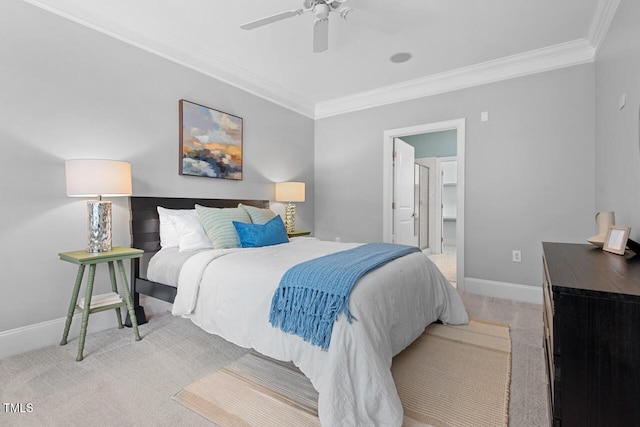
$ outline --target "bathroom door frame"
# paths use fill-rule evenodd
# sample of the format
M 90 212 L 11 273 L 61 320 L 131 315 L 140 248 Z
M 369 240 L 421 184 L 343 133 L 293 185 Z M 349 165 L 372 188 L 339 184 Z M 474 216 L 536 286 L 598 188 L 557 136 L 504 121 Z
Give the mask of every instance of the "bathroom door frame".
M 458 206 L 456 230 L 457 262 L 456 260 L 457 277 L 456 286 L 460 291 L 465 292 L 464 267 L 464 229 L 465 149 L 465 118 L 451 120 L 393 129 L 388 129 L 383 132 L 382 156 L 383 160 L 382 170 L 383 178 L 382 182 L 383 218 L 383 242 L 393 242 L 393 213 L 392 209 L 393 195 L 393 144 L 394 138 L 400 138 L 404 136 L 450 130 L 456 130 L 457 140 L 457 150 L 458 166 L 457 170 L 458 178 L 457 192 Z

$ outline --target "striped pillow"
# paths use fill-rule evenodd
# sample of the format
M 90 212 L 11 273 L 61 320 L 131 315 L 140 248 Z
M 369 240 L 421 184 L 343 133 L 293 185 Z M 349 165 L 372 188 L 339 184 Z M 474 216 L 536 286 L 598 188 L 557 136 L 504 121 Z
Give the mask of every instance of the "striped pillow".
M 244 208 L 248 213 L 253 224 L 265 224 L 274 218 L 276 215 L 273 211 L 267 208 L 260 208 L 240 203 L 238 206 L 240 208 Z
M 237 233 L 232 221 L 251 223 L 251 219 L 244 208 L 212 208 L 196 205 L 195 208 L 202 224 L 212 244 L 214 249 L 223 249 L 240 247 Z

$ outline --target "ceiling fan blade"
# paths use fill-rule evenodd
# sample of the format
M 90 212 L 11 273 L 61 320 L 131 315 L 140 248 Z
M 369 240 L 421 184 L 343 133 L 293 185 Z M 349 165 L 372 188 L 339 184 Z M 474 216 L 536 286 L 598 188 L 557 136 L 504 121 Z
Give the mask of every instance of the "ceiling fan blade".
M 325 51 L 328 49 L 328 25 L 329 21 L 325 18 L 316 21 L 314 25 L 313 40 L 313 51 L 317 53 Z
M 303 9 L 298 9 L 279 13 L 274 15 L 253 21 L 244 24 L 239 27 L 245 30 L 249 30 L 269 24 L 275 22 L 295 16 L 303 14 L 305 10 Z

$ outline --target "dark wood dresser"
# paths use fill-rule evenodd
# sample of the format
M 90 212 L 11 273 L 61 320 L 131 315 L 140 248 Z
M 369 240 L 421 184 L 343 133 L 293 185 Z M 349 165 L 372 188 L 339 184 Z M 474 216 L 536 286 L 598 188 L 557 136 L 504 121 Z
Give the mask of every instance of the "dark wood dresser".
M 640 426 L 640 255 L 632 257 L 612 254 L 590 245 L 543 242 L 544 343 L 549 381 L 549 391 L 552 425 L 565 427 L 608 426 Z

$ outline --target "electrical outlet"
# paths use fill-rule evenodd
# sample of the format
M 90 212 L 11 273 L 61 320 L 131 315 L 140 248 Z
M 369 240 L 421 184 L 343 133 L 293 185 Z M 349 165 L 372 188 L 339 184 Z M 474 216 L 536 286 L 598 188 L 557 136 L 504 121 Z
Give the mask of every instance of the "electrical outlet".
M 512 261 L 515 262 L 521 262 L 521 251 L 519 250 L 513 250 L 512 253 Z

